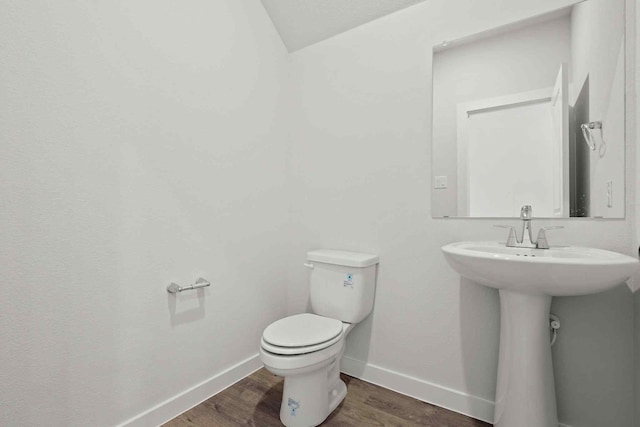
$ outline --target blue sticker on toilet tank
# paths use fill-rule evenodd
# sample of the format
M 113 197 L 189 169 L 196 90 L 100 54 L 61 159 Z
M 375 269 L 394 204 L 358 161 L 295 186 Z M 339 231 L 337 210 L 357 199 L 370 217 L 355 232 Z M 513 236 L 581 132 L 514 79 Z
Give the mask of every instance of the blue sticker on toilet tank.
M 295 416 L 297 415 L 296 413 L 300 406 L 300 405 L 299 401 L 297 401 L 291 398 L 288 398 L 288 405 L 290 408 L 290 414 L 291 416 Z
M 347 274 L 346 278 L 347 279 L 343 281 L 343 286 L 353 286 L 353 275 L 351 274 Z

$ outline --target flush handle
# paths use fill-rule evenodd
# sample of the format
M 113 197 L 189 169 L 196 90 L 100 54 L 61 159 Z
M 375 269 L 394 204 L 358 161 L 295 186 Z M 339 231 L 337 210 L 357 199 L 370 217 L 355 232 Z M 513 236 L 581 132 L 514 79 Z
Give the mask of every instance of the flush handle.
M 304 263 L 303 265 L 308 268 L 311 269 L 315 268 L 314 267 L 314 264 L 312 263 Z

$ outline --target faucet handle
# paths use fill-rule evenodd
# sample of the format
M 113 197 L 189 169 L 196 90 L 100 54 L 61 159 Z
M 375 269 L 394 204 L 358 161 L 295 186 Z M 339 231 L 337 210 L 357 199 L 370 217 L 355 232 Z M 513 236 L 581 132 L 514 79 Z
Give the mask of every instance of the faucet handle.
M 546 230 L 561 229 L 565 227 L 563 226 L 546 226 L 548 227 L 543 227 L 539 230 L 536 241 L 536 248 L 541 249 L 549 249 L 549 244 L 546 235 Z
M 509 229 L 509 233 L 506 244 L 507 247 L 512 247 L 516 246 L 517 242 L 518 242 L 516 232 L 514 227 L 513 226 L 505 225 L 494 225 L 494 227 L 501 228 Z
M 528 220 L 532 219 L 532 206 L 530 205 L 523 205 L 521 209 L 520 218 L 524 220 Z

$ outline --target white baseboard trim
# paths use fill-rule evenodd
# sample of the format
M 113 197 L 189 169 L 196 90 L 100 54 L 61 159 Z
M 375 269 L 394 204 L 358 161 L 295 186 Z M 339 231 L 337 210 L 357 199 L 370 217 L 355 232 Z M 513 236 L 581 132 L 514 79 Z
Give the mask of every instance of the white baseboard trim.
M 491 424 L 493 423 L 494 409 L 495 403 L 491 401 L 400 373 L 345 356 L 341 360 L 341 371 L 347 374 L 363 380 L 414 398 Z M 573 427 L 566 424 L 560 423 L 558 427 Z
M 466 415 L 489 423 L 493 423 L 494 402 L 436 384 L 351 358 L 344 356 L 341 361 L 341 370 L 345 373 L 363 380 L 392 390 L 428 403 Z
M 141 427 L 158 426 L 174 418 L 178 415 L 193 407 L 230 386 L 259 369 L 263 366 L 258 354 L 248 358 L 222 372 L 176 395 L 138 415 L 127 420 L 116 427 Z

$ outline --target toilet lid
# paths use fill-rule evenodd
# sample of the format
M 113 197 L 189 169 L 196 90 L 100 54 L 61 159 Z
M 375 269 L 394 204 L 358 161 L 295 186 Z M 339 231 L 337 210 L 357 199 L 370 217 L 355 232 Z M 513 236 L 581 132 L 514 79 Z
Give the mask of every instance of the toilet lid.
M 302 347 L 313 346 L 334 339 L 342 333 L 343 326 L 341 321 L 334 319 L 308 313 L 304 313 L 284 318 L 273 323 L 266 328 L 263 334 L 264 341 L 274 346 L 283 347 Z

